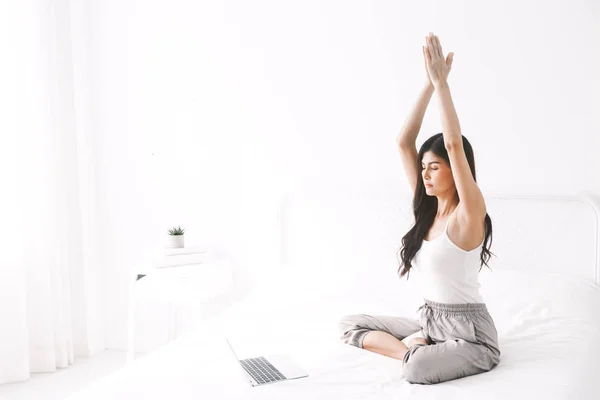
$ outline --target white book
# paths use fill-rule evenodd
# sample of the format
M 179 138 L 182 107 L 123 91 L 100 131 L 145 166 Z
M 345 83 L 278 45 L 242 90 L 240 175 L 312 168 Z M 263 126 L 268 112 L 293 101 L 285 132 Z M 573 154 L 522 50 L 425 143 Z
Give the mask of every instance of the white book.
M 163 251 L 165 256 L 173 256 L 178 255 L 193 254 L 206 253 L 208 250 L 204 248 L 197 246 L 190 246 L 192 247 L 177 248 L 173 248 L 165 247 Z
M 181 254 L 176 257 L 172 256 L 160 256 L 155 259 L 154 264 L 157 267 L 166 267 L 186 265 L 195 264 L 199 264 L 207 262 L 208 258 L 207 253 L 193 253 L 191 254 Z

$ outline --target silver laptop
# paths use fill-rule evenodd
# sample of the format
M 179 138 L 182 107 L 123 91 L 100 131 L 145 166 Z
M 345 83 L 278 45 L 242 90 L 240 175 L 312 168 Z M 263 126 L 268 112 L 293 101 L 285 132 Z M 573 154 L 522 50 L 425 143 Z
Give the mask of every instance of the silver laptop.
M 284 355 L 277 354 L 266 357 L 261 356 L 257 357 L 247 358 L 239 360 L 228 338 L 226 339 L 231 349 L 234 356 L 241 366 L 245 374 L 249 380 L 252 386 L 256 386 L 288 380 L 300 378 L 309 376 L 306 372 L 295 364 L 290 358 Z

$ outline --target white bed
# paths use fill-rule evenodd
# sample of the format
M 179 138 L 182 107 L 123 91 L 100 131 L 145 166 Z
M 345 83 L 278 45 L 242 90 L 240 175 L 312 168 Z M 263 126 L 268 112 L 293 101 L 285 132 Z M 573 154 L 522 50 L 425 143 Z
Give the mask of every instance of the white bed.
M 523 399 L 527 398 L 562 399 L 599 399 L 600 391 L 595 379 L 600 367 L 599 208 L 586 196 L 569 198 L 485 196 L 493 225 L 491 272 L 485 265 L 480 273 L 483 295 L 498 329 L 502 361 L 493 371 L 433 385 L 410 384 L 403 378 L 401 361 L 341 343 L 337 324 L 341 315 L 353 313 L 417 316 L 416 310 L 422 300 L 411 283 L 397 278 L 397 250 L 402 237 L 412 222 L 409 195 L 389 189 L 309 188 L 291 193 L 281 202 L 281 269 L 267 279 L 241 303 L 235 304 L 220 317 L 70 396 L 69 400 L 92 399 L 332 399 Z M 309 377 L 257 387 L 250 386 L 229 350 L 225 334 L 237 345 L 242 357 L 254 352 L 287 354 L 309 373 Z M 241 348 L 241 337 L 247 345 Z

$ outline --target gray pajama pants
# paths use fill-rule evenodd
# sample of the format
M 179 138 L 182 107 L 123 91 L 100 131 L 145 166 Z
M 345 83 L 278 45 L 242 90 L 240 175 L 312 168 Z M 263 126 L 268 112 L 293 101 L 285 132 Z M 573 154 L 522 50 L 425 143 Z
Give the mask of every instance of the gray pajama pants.
M 340 335 L 343 342 L 363 349 L 363 337 L 370 331 L 374 330 L 386 332 L 401 340 L 421 330 L 421 334 L 427 339 L 430 345 L 418 344 L 411 346 L 402 360 L 405 379 L 411 383 L 434 384 L 488 371 L 499 363 L 501 353 L 499 349 L 497 333 L 494 322 L 484 303 L 449 304 L 435 302 L 425 299 L 425 303 L 416 311 L 421 311 L 418 320 L 413 318 L 388 316 L 377 316 L 365 314 L 344 315 L 339 322 Z

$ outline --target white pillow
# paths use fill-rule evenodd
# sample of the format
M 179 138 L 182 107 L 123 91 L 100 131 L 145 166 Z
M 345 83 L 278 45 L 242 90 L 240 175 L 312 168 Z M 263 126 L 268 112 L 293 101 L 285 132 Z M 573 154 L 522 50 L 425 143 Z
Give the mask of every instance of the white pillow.
M 577 326 L 577 334 L 586 332 L 597 335 L 600 327 L 600 287 L 590 281 L 572 277 L 567 272 L 561 273 L 536 270 L 498 269 L 490 271 L 485 267 L 486 272 L 480 272 L 481 293 L 496 324 L 500 336 L 515 330 L 517 325 L 533 324 L 544 324 L 562 322 L 565 328 L 560 330 L 566 335 L 574 334 L 570 326 Z

